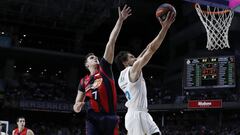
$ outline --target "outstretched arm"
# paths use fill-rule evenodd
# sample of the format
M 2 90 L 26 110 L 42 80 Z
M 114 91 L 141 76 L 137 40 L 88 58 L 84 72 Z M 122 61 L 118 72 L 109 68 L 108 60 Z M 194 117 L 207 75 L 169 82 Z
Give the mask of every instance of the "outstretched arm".
M 121 12 L 120 7 L 118 7 L 118 11 L 119 17 L 111 33 L 107 44 L 105 50 L 103 58 L 108 62 L 111 64 L 113 63 L 114 56 L 115 44 L 120 31 L 124 20 L 126 20 L 131 14 L 131 8 L 126 5 L 125 5 L 123 9 L 122 10 Z
M 159 17 L 158 19 L 161 25 L 162 25 L 162 29 L 161 30 L 152 42 L 151 41 L 148 45 L 138 57 L 136 62 L 135 62 L 130 70 L 130 78 L 131 82 L 134 82 L 139 78 L 142 68 L 148 63 L 152 56 L 158 49 L 161 46 L 162 42 L 164 39 L 168 30 L 173 22 L 174 22 L 175 18 L 175 14 L 173 13 L 168 13 L 167 18 L 165 21 L 162 21 Z

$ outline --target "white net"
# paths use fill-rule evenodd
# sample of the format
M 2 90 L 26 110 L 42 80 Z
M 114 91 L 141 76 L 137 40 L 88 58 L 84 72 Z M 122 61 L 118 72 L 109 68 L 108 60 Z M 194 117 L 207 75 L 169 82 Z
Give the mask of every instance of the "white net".
M 232 19 L 234 15 L 234 12 L 230 10 L 225 10 L 215 7 L 213 7 L 207 6 L 206 10 L 202 10 L 202 9 L 199 4 L 196 4 L 195 8 L 201 20 L 204 25 L 207 32 L 207 44 L 206 48 L 209 50 L 214 50 L 226 48 L 230 48 L 228 40 L 228 34 L 229 28 L 231 25 Z

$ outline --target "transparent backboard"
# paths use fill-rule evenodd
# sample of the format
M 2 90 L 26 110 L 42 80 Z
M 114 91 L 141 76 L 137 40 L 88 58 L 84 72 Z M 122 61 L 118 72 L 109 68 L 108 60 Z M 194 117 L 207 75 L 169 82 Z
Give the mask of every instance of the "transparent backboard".
M 9 121 L 4 121 L 0 120 L 0 121 L 3 125 L 4 129 L 3 128 L 4 132 L 8 133 L 9 125 Z M 1 133 L 0 132 L 0 134 L 1 134 Z
M 199 3 L 201 5 L 206 5 L 214 7 L 218 7 L 224 9 L 231 9 L 235 11 L 236 12 L 240 13 L 240 0 L 183 0 L 186 1 L 194 3 Z

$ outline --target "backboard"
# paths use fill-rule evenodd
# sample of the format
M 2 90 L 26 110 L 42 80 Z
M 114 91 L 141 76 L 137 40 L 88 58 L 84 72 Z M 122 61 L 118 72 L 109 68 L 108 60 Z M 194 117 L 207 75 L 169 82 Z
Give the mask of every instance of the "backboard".
M 183 0 L 186 1 L 194 3 L 199 3 L 201 5 L 206 5 L 214 7 L 218 7 L 224 9 L 231 9 L 235 11 L 236 12 L 240 13 L 240 0 Z
M 0 120 L 0 122 L 3 126 L 4 124 L 4 132 L 8 133 L 9 125 L 9 121 L 4 121 Z M 1 133 L 0 132 L 0 134 L 1 134 Z

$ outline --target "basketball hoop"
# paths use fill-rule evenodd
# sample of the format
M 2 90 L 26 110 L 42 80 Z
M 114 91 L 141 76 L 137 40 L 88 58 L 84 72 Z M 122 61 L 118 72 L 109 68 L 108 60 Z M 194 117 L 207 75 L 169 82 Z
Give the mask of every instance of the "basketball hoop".
M 226 9 L 221 9 L 217 7 L 213 7 L 207 6 L 206 10 L 203 10 L 198 3 L 197 5 L 196 3 L 195 8 L 201 20 L 204 25 L 207 32 L 207 44 L 206 48 L 209 50 L 215 50 L 219 49 L 230 48 L 228 40 L 228 34 L 229 28 L 231 24 L 233 16 L 234 16 L 234 12 L 230 10 Z

